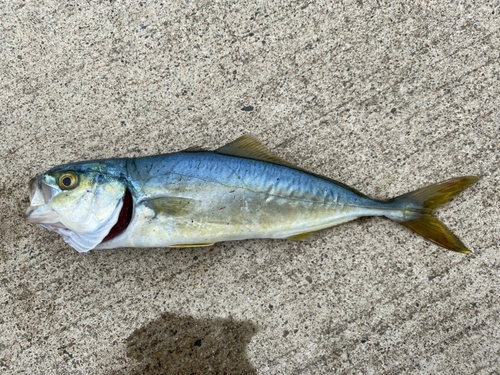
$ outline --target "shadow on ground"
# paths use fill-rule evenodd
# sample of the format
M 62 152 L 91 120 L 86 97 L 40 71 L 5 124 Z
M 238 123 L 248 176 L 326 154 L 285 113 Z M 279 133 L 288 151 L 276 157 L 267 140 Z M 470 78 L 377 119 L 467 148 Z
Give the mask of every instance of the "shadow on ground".
M 247 360 L 246 347 L 257 330 L 256 326 L 250 322 L 242 322 L 229 319 L 198 320 L 191 317 L 174 315 L 166 313 L 157 319 L 137 330 L 127 339 L 127 356 L 139 362 L 139 366 L 135 366 L 128 374 L 187 374 L 191 375 L 206 374 L 256 374 L 255 370 Z

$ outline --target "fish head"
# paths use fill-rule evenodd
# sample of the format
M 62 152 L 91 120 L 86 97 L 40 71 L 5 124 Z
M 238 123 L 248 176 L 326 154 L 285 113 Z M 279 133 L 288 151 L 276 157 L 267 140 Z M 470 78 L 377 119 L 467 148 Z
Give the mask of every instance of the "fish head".
M 35 223 L 61 235 L 68 244 L 80 252 L 85 252 L 94 248 L 102 242 L 118 222 L 127 192 L 127 184 L 119 170 L 114 170 L 103 162 L 94 161 L 71 164 L 56 167 L 30 180 L 30 205 L 27 210 L 25 216 L 28 222 Z

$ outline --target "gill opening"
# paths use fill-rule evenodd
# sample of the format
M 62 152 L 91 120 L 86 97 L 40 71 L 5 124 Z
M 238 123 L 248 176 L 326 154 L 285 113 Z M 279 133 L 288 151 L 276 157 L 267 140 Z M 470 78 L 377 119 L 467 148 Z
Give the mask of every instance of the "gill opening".
M 102 242 L 108 241 L 116 237 L 125 231 L 130 223 L 133 215 L 133 199 L 130 191 L 126 188 L 123 200 L 123 204 L 117 221 L 108 234 L 103 240 Z

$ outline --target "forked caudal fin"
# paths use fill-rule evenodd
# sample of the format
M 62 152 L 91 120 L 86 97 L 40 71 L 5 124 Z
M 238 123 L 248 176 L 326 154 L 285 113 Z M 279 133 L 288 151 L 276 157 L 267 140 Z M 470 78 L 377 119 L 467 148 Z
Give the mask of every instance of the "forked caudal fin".
M 440 221 L 432 214 L 437 207 L 447 202 L 467 188 L 477 182 L 481 178 L 476 176 L 466 176 L 452 179 L 425 187 L 409 193 L 396 197 L 392 201 L 403 207 L 405 219 L 397 220 L 400 224 L 408 228 L 427 239 L 447 249 L 465 254 L 471 251 Z

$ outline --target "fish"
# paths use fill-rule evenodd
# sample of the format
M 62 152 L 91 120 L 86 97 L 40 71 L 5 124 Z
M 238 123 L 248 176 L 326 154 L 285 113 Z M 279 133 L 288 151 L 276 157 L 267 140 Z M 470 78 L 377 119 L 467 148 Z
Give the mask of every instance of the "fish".
M 453 178 L 386 200 L 374 199 L 342 183 L 306 170 L 287 162 L 270 151 L 251 135 L 245 135 L 215 150 L 207 150 L 197 146 L 178 152 L 134 158 L 115 158 L 83 161 L 57 166 L 37 176 L 30 181 L 30 204 L 25 215 L 26 220 L 61 235 L 65 242 L 79 252 L 87 252 L 91 250 L 130 247 L 190 247 L 211 246 L 217 242 L 261 238 L 303 240 L 321 230 L 365 216 L 382 216 L 392 220 L 444 248 L 461 253 L 470 253 L 469 249 L 433 214 L 434 210 L 479 180 L 479 176 L 466 176 Z

